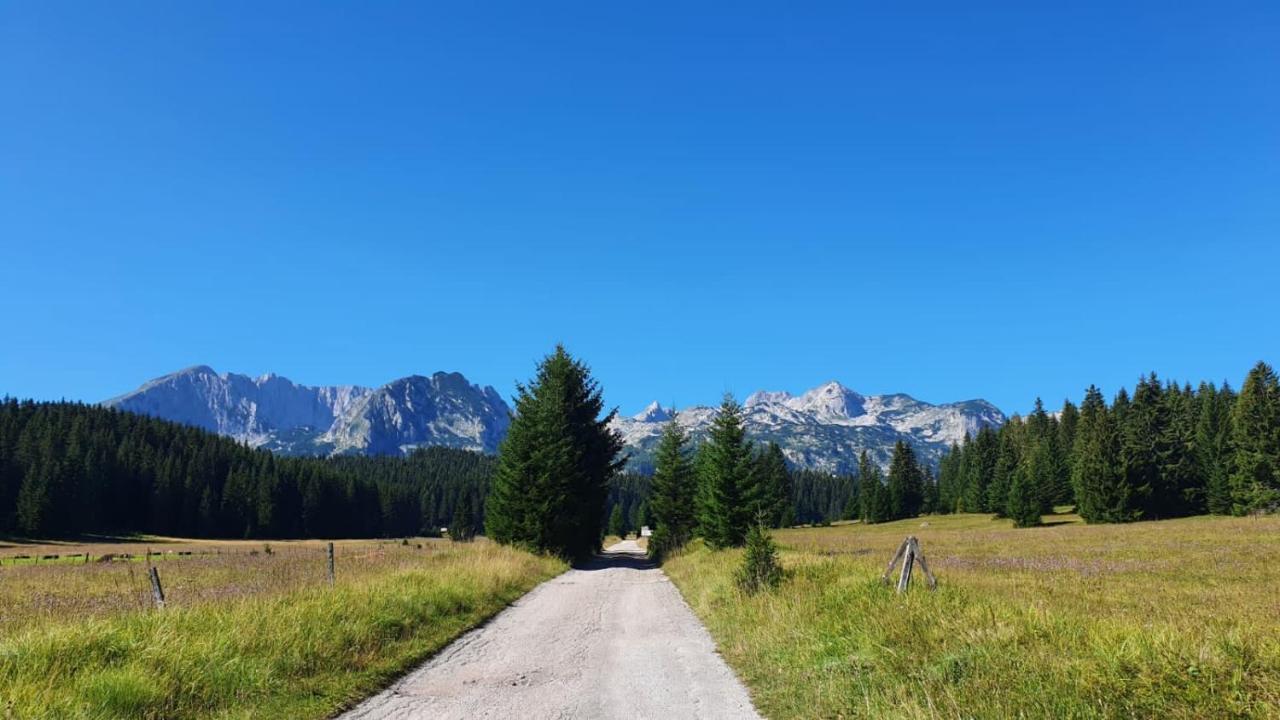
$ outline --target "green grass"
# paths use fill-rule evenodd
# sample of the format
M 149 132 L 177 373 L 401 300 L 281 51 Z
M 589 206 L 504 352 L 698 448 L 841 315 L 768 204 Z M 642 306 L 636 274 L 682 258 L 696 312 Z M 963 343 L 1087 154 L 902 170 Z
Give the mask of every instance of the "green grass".
M 1021 530 L 985 515 L 922 518 L 876 526 L 852 525 L 776 532 L 789 575 L 778 590 L 749 597 L 736 590 L 732 579 L 741 551 L 716 553 L 696 545 L 663 566 L 716 639 L 725 658 L 747 684 L 759 709 L 770 718 L 890 717 L 1183 718 L 1280 716 L 1280 518 L 1199 518 L 1118 526 L 1084 526 L 1073 516 L 1047 517 L 1061 525 Z M 880 575 L 898 543 L 909 534 L 916 535 L 941 587 L 932 594 L 915 585 L 904 597 L 879 584 Z
M 566 568 L 561 562 L 481 542 L 473 544 L 402 548 L 391 545 L 368 551 L 369 557 L 351 565 L 333 588 L 316 581 L 314 553 L 272 558 L 253 557 L 255 564 L 306 561 L 306 575 L 278 569 L 279 580 L 244 592 L 214 593 L 204 600 L 195 595 L 162 610 L 104 610 L 82 618 L 43 614 L 35 607 L 26 607 L 23 624 L 10 623 L 0 639 L 0 718 L 323 718 L 367 695 L 541 582 Z M 230 571 L 205 561 L 180 559 L 164 564 L 173 578 L 189 566 L 188 582 L 207 589 L 222 589 Z M 19 579 L 28 589 L 39 585 L 38 568 L 21 568 Z M 106 583 L 93 574 L 128 572 L 128 568 L 88 568 L 85 583 Z M 246 559 L 225 554 L 216 563 L 239 566 Z M 48 566 L 51 578 L 69 577 L 67 567 Z M 17 568 L 0 582 L 15 577 Z

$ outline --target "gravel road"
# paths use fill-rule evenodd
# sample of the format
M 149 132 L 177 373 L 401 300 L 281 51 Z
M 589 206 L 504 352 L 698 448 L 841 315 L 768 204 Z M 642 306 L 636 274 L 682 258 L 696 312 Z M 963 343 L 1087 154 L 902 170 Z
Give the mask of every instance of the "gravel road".
M 634 540 L 615 544 L 593 563 L 542 584 L 485 625 L 459 638 L 435 657 L 381 693 L 341 716 L 342 720 L 435 720 L 471 718 L 557 718 L 657 720 L 758 718 L 746 690 L 716 652 L 713 641 L 663 572 L 649 564 Z

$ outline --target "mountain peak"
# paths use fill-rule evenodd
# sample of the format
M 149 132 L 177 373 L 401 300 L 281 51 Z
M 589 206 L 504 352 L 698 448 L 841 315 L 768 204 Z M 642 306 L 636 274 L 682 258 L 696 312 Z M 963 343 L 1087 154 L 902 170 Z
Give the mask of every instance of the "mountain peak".
M 177 372 L 172 375 L 219 375 L 214 369 L 207 365 L 195 365 L 183 369 Z
M 756 391 L 749 395 L 744 402 L 744 407 L 752 407 L 758 405 L 777 404 L 781 404 L 793 399 L 794 396 L 790 393 L 785 391 Z
M 648 405 L 638 414 L 632 417 L 637 421 L 642 422 L 665 422 L 670 420 L 672 416 L 670 411 L 663 408 L 659 402 L 655 400 Z
M 253 445 L 291 454 L 326 454 L 356 452 L 366 454 L 404 454 L 420 446 L 439 445 L 494 452 L 509 423 L 509 409 L 495 390 L 472 385 L 461 373 L 406 376 L 376 389 L 354 386 L 303 386 L 270 372 L 254 378 L 233 373 L 220 375 L 202 364 L 148 382 L 133 392 L 105 401 L 105 405 L 200 427 Z

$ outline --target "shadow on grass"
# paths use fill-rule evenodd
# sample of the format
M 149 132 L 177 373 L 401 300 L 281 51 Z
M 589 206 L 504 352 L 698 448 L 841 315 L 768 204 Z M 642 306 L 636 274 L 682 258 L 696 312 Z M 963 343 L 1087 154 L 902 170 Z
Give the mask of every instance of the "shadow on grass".
M 20 548 L 26 546 L 53 545 L 113 544 L 163 544 L 175 542 L 169 539 L 151 538 L 129 535 L 118 536 L 106 535 L 91 535 L 43 538 L 35 538 L 0 535 L 0 549 L 7 548 Z

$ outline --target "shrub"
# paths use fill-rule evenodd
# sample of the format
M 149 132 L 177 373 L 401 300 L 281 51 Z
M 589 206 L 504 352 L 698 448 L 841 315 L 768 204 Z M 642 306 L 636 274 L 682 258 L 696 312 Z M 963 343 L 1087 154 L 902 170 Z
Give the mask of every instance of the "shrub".
M 743 563 L 736 576 L 738 586 L 748 593 L 754 593 L 764 589 L 770 589 L 778 586 L 782 579 L 783 573 L 774 541 L 760 522 L 752 525 L 748 532 Z

